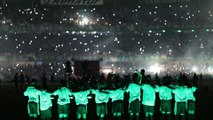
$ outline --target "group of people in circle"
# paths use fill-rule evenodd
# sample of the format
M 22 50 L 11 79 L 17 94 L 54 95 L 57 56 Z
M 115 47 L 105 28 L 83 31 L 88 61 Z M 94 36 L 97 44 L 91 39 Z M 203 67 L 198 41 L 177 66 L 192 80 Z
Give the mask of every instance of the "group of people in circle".
M 160 101 L 160 105 L 159 110 L 161 114 L 159 119 L 164 120 L 172 120 L 173 118 L 176 120 L 180 119 L 185 120 L 187 112 L 187 120 L 195 120 L 195 115 L 196 99 L 194 94 L 198 87 L 192 85 L 190 83 L 186 85 L 182 80 L 179 80 L 178 84 L 170 84 L 167 79 L 163 79 L 160 85 L 155 84 L 150 75 L 143 75 L 140 71 L 136 70 L 131 77 L 131 82 L 127 85 L 123 86 L 121 81 L 116 82 L 115 89 L 106 89 L 106 83 L 103 81 L 98 81 L 98 88 L 93 88 L 85 89 L 84 85 L 78 84 L 79 89 L 76 91 L 68 88 L 65 80 L 61 80 L 59 88 L 51 92 L 50 92 L 45 89 L 40 90 L 36 88 L 36 79 L 31 80 L 30 84 L 24 92 L 24 96 L 28 96 L 28 103 L 27 105 L 29 117 L 31 119 L 36 119 L 40 116 L 41 119 L 47 120 L 52 119 L 52 105 L 53 107 L 52 99 L 57 98 L 57 110 L 59 119 L 68 119 L 70 114 L 70 104 L 72 97 L 75 101 L 76 105 L 76 113 L 77 119 L 87 119 L 88 107 L 87 109 L 88 101 L 88 95 L 93 94 L 96 105 L 96 114 L 100 120 L 104 120 L 106 115 L 108 114 L 108 109 L 107 104 L 111 98 L 112 104 L 112 114 L 114 119 L 122 119 L 122 115 L 124 114 L 124 110 L 125 102 L 124 103 L 125 93 L 129 94 L 128 95 L 128 111 L 130 120 L 136 119 L 137 120 L 141 119 L 140 116 L 141 108 L 146 120 L 154 120 L 156 99 L 158 96 Z M 171 101 L 174 100 L 174 102 Z M 174 117 L 171 116 L 174 115 Z

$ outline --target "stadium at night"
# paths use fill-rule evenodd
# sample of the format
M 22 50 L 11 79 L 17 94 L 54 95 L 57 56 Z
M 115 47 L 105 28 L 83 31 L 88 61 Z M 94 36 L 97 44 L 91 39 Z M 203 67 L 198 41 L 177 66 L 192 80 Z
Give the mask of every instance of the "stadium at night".
M 212 120 L 211 109 L 213 105 L 212 101 L 213 75 L 213 0 L 0 0 L 0 92 L 3 99 L 0 100 L 1 109 L 0 113 L 3 120 L 18 119 L 34 119 L 38 120 L 43 119 L 76 119 L 109 120 L 113 119 L 132 120 L 178 120 L 202 120 Z M 160 88 L 167 83 L 172 94 L 170 112 L 162 111 L 161 104 L 162 102 Z M 154 85 L 155 97 L 150 99 L 154 99 L 154 105 L 145 104 L 146 85 Z M 50 102 L 51 104 L 48 109 L 42 109 L 42 99 L 44 90 L 49 91 L 51 98 Z M 60 103 L 59 97 L 62 93 L 58 92 L 62 88 L 66 88 L 70 92 L 67 93 L 70 102 L 66 103 L 67 107 Z M 178 89 L 184 84 L 188 89 L 180 95 L 185 95 L 187 100 L 179 102 L 175 96 L 178 95 Z M 122 100 L 116 101 L 113 96 L 115 91 L 122 88 L 124 96 Z M 109 100 L 102 103 L 97 102 L 100 91 L 108 95 Z M 137 87 L 130 89 L 133 84 L 138 87 L 140 95 L 132 101 L 131 94 L 132 89 L 136 90 Z M 85 105 L 77 100 L 82 91 L 89 94 L 84 94 L 89 103 Z M 119 106 L 122 102 L 123 112 L 114 112 L 114 105 Z M 39 92 L 26 92 L 32 85 Z M 192 86 L 195 88 L 191 96 L 192 100 L 187 98 Z M 183 113 L 178 102 L 186 104 Z M 32 93 L 39 97 L 35 100 L 30 101 Z M 70 109 L 65 113 L 60 113 L 64 107 Z M 133 107 L 137 102 L 139 100 L 140 105 Z M 32 112 L 34 108 L 38 112 Z M 167 113 L 172 116 L 168 118 Z M 32 101 L 37 103 L 32 105 Z

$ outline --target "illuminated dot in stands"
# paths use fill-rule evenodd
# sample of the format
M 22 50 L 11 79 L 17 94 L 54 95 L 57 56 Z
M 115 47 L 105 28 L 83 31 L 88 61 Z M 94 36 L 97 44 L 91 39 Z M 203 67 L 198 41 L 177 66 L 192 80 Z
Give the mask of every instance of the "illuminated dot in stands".
M 181 30 L 177 30 L 178 33 L 183 32 Z

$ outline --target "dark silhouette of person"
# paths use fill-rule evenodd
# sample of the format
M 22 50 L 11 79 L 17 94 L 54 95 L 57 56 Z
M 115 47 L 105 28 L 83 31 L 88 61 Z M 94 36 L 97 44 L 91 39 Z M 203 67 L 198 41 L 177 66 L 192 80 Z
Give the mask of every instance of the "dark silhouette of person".
M 158 86 L 159 84 L 160 86 L 160 79 L 157 73 L 156 72 L 154 80 Z
M 195 74 L 197 73 L 195 73 L 192 79 L 192 85 L 197 87 L 198 76 Z
M 199 76 L 199 84 L 203 83 L 202 82 L 202 77 L 203 79 L 202 72 Z
M 15 85 L 15 89 L 17 92 L 18 88 L 18 84 L 19 80 L 18 73 L 15 73 L 15 75 L 13 79 Z
M 50 80 L 52 84 L 55 80 L 55 78 L 54 74 L 51 74 Z
M 139 81 L 139 84 L 141 84 L 145 82 L 146 82 L 145 69 L 141 69 L 141 72 L 140 70 L 142 77 L 142 81 Z
M 26 75 L 26 85 L 29 85 L 30 81 L 30 79 L 29 75 Z
M 19 88 L 21 92 L 23 89 L 24 84 L 25 80 L 25 77 L 22 71 L 19 77 L 20 87 L 21 88 Z
M 43 88 L 47 89 L 47 78 L 45 74 L 43 74 L 42 78 L 41 76 L 41 80 L 42 82 Z

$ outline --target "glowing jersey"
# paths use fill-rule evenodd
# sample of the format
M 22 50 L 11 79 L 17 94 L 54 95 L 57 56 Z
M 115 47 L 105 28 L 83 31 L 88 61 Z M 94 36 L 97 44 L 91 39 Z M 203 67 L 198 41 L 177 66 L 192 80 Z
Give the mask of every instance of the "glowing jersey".
M 40 95 L 40 110 L 46 110 L 52 106 L 51 96 L 52 94 L 45 91 L 42 91 Z
M 130 103 L 135 100 L 138 99 L 140 102 L 141 96 L 141 86 L 137 84 L 133 83 L 130 83 L 126 91 L 129 92 L 129 103 Z
M 172 89 L 168 88 L 170 87 L 164 86 L 159 86 L 156 88 L 156 92 L 159 92 L 159 96 L 160 100 L 171 100 L 172 98 Z
M 172 91 L 174 94 L 175 103 L 176 102 L 186 102 L 187 100 L 187 91 L 188 91 L 186 86 L 180 86 L 178 87 Z
M 84 105 L 88 104 L 88 98 L 87 97 L 90 92 L 91 91 L 87 90 L 85 91 L 73 92 L 74 97 L 75 99 L 76 105 Z
M 34 102 L 38 103 L 39 101 L 39 95 L 41 92 L 41 91 L 32 86 L 29 86 L 24 93 L 24 96 L 28 96 L 28 102 Z
M 92 93 L 95 94 L 95 102 L 98 103 L 107 103 L 109 99 L 109 94 L 105 92 L 97 90 L 92 90 Z
M 196 99 L 194 96 L 194 92 L 195 92 L 197 88 L 195 87 L 190 87 L 192 88 L 188 88 L 187 93 L 187 100 L 191 100 L 195 101 Z
M 109 91 L 110 95 L 109 93 L 111 100 L 112 98 L 112 102 L 118 100 L 123 100 L 124 98 L 124 94 L 125 90 L 121 89 L 116 89 L 118 90 L 113 90 Z
M 63 87 L 59 89 L 54 92 L 53 95 L 58 95 L 58 98 L 57 103 L 60 105 L 64 105 L 70 103 L 70 98 L 68 97 L 72 95 L 72 94 L 68 88 L 64 87 Z
M 150 106 L 154 106 L 155 104 L 156 97 L 155 88 L 148 84 L 144 84 L 140 87 L 143 89 L 143 97 L 142 104 L 145 105 Z

